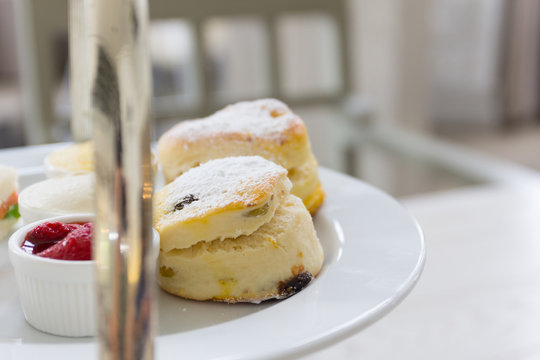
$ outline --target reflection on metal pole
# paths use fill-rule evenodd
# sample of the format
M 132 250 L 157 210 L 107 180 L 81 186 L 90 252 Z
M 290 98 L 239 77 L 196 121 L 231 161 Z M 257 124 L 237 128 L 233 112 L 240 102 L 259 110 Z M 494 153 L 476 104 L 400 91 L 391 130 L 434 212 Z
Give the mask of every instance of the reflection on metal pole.
M 94 253 L 97 264 L 98 298 L 98 331 L 100 359 L 151 359 L 153 355 L 153 302 L 154 260 L 152 254 L 152 220 L 151 208 L 152 186 L 150 160 L 150 140 L 151 98 L 149 57 L 147 47 L 148 7 L 147 0 L 70 0 L 80 2 L 78 17 L 71 10 L 72 20 L 70 24 L 71 30 L 82 22 L 84 29 L 79 49 L 84 56 L 76 56 L 73 60 L 81 62 L 72 67 L 79 70 L 82 62 L 86 63 L 87 87 L 83 84 L 88 96 L 96 167 L 96 206 L 97 214 Z

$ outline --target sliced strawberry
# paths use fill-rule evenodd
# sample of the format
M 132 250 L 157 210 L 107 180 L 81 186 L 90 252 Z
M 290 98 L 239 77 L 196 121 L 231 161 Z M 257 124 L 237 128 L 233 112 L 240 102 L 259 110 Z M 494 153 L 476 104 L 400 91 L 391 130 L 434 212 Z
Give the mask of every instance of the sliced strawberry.
M 83 225 L 80 225 L 66 236 L 65 239 L 37 254 L 39 256 L 49 258 L 64 260 L 91 260 L 92 248 L 91 244 L 92 242 L 92 223 L 87 223 Z

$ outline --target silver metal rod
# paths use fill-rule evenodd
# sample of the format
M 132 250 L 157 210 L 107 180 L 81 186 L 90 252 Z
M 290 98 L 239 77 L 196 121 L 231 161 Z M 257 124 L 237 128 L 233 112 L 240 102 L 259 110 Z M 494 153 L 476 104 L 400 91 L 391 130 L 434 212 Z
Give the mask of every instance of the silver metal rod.
M 151 98 L 149 56 L 147 46 L 148 8 L 147 0 L 83 0 L 78 18 L 85 26 L 81 47 L 87 67 L 90 118 L 92 122 L 92 136 L 95 150 L 96 194 L 96 224 L 94 254 L 97 263 L 98 325 L 99 354 L 101 359 L 152 359 L 154 327 L 153 305 L 154 261 L 152 254 L 152 217 L 151 208 L 152 186 L 150 160 L 150 140 Z M 71 22 L 71 29 L 78 25 Z M 82 60 L 80 55 L 73 60 Z

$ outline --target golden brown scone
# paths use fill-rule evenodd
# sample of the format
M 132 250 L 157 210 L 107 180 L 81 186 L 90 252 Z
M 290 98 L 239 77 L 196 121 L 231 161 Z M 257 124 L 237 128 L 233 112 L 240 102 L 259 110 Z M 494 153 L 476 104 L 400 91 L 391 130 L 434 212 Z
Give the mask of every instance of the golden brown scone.
M 299 166 L 288 170 L 288 176 L 293 185 L 291 193 L 301 198 L 304 204 L 310 213 L 314 214 L 322 204 L 325 196 L 318 174 L 318 165 L 314 156 L 310 156 L 306 162 Z
M 45 172 L 48 178 L 86 174 L 94 172 L 94 163 L 93 144 L 90 140 L 85 142 L 75 143 L 66 146 L 49 154 L 44 160 Z M 152 150 L 150 160 L 153 174 L 156 174 L 157 170 L 157 158 Z
M 157 192 L 154 197 L 154 227 L 160 234 L 160 248 L 165 251 L 187 248 L 201 241 L 208 241 L 251 234 L 273 217 L 277 207 L 289 193 L 292 185 L 284 168 L 259 156 L 248 156 L 246 157 L 234 157 L 212 160 L 198 167 L 191 169 Z
M 309 196 L 303 200 L 303 202 L 305 206 L 312 216 L 313 215 L 314 215 L 318 209 L 319 209 L 323 202 L 325 197 L 325 193 L 320 182 L 317 185 L 316 190 Z
M 250 235 L 211 241 L 202 241 L 188 248 L 160 251 L 158 263 L 158 282 L 163 289 L 172 294 L 190 299 L 222 301 L 231 303 L 238 302 L 252 302 L 256 303 L 273 298 L 285 298 L 301 290 L 319 273 L 323 262 L 322 248 L 316 235 L 310 215 L 298 197 L 290 194 L 277 209 L 272 219 Z
M 181 122 L 165 133 L 158 141 L 158 155 L 166 182 L 170 182 L 185 171 L 209 160 L 232 156 L 259 155 L 280 165 L 297 176 L 289 176 L 293 184 L 292 193 L 300 197 L 307 206 L 306 199 L 315 196 L 321 201 L 309 202 L 318 206 L 307 207 L 311 214 L 315 212 L 322 201 L 317 163 L 312 153 L 306 128 L 301 118 L 296 115 L 283 103 L 274 99 L 262 99 L 257 101 L 241 102 L 230 105 L 206 118 Z
M 93 172 L 94 165 L 92 144 L 89 140 L 85 142 L 76 143 L 69 145 L 50 154 L 44 159 L 45 167 L 46 176 L 51 177 L 71 175 L 79 175 Z

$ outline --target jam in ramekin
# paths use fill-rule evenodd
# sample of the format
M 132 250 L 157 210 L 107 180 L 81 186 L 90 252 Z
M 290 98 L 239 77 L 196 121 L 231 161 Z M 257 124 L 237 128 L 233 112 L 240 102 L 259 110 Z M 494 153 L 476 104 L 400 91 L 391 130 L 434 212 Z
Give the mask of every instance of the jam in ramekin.
M 92 240 L 93 222 L 65 224 L 60 222 L 45 222 L 35 227 L 28 232 L 21 247 L 25 252 L 42 257 L 61 260 L 91 260 L 92 256 Z

